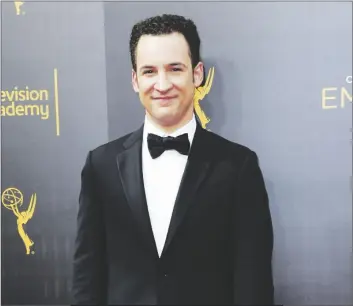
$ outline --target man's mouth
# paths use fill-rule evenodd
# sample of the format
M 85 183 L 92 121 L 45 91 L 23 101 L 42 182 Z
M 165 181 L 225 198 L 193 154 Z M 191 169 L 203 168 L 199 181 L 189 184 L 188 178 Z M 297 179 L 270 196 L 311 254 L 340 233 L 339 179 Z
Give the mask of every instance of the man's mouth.
M 170 100 L 176 98 L 176 96 L 164 96 L 162 97 L 154 97 L 151 99 L 156 100 Z

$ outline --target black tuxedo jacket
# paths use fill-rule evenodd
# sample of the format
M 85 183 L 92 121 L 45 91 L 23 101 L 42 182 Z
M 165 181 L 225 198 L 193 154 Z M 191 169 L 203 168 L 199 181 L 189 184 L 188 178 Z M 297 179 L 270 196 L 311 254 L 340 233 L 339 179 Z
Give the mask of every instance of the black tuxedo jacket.
M 143 127 L 132 133 L 97 148 L 89 153 L 81 175 L 82 181 L 77 222 L 77 233 L 74 256 L 73 291 L 74 304 L 89 305 L 138 305 L 142 304 L 159 305 L 205 305 L 209 304 L 220 305 L 272 305 L 274 292 L 271 263 L 273 244 L 273 232 L 267 194 L 256 153 L 246 147 L 229 141 L 211 132 L 205 130 L 198 124 L 176 201 L 163 252 L 159 258 L 153 235 L 145 196 L 142 173 L 142 143 Z

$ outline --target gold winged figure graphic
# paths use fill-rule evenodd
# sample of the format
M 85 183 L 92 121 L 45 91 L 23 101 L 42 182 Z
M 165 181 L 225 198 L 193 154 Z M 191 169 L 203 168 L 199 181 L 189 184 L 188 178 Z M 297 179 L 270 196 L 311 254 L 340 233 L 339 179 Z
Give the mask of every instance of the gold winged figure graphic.
M 2 196 L 2 200 L 3 204 L 7 209 L 12 210 L 14 214 L 17 218 L 17 226 L 18 232 L 24 243 L 26 250 L 27 255 L 31 254 L 31 247 L 35 243 L 32 241 L 24 230 L 23 226 L 32 218 L 36 207 L 37 197 L 36 193 L 32 194 L 28 208 L 24 211 L 19 211 L 19 206 L 22 206 L 23 202 L 23 196 L 21 192 L 16 188 L 9 188 L 3 192 Z
M 33 216 L 36 204 L 36 194 L 35 194 L 31 196 L 31 198 L 30 203 L 27 210 L 21 212 L 18 210 L 18 206 L 14 206 L 13 211 L 14 213 L 17 217 L 17 225 L 19 234 L 21 237 L 25 245 L 26 249 L 26 255 L 30 254 L 30 248 L 34 243 L 25 232 L 23 228 L 23 225 L 27 223 Z
M 200 101 L 210 92 L 212 86 L 214 75 L 214 67 L 210 68 L 207 76 L 206 81 L 204 86 L 201 86 L 195 89 L 194 98 L 194 108 L 197 115 L 200 120 L 201 124 L 201 126 L 205 129 L 206 129 L 206 125 L 210 122 L 210 119 L 205 113 L 202 109 L 200 105 Z
M 25 3 L 22 1 L 14 1 L 15 8 L 16 12 L 16 15 L 21 15 L 21 6 Z

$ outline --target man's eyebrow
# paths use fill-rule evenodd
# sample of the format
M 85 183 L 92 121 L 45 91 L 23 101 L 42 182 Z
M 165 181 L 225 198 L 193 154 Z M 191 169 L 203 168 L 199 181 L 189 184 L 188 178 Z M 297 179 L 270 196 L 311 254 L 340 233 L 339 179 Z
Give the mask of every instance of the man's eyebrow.
M 170 63 L 164 66 L 182 66 L 186 68 L 188 67 L 184 64 L 180 62 L 174 62 Z M 146 69 L 152 69 L 155 67 L 151 65 L 145 65 L 141 67 L 140 70 L 140 71 Z
M 149 65 L 145 65 L 141 67 L 140 70 L 146 69 L 150 69 L 155 68 L 153 66 Z
M 180 62 L 174 62 L 167 65 L 172 66 L 179 66 L 188 67 L 186 65 Z

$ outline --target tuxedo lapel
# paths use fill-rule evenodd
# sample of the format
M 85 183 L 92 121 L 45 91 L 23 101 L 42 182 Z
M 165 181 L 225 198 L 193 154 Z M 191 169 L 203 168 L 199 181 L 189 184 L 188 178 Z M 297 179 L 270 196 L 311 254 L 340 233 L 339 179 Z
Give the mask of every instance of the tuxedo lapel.
M 143 241 L 154 256 L 158 256 L 158 254 L 150 220 L 147 204 L 143 179 L 142 168 L 142 146 L 143 124 L 140 129 L 132 133 L 127 139 L 124 144 L 125 150 L 117 155 L 117 164 L 119 171 L 121 180 L 126 197 L 134 218 L 136 222 L 136 226 L 141 236 Z
M 210 154 L 205 150 L 209 149 L 207 141 L 207 132 L 197 122 L 197 125 L 193 142 L 185 169 L 178 192 L 175 203 L 169 228 L 164 247 L 161 256 L 165 253 L 177 231 L 187 211 L 193 203 L 197 192 L 207 176 L 209 170 L 211 165 L 211 159 L 206 157 Z
M 159 258 L 149 215 L 144 185 L 142 170 L 142 148 L 143 126 L 140 129 L 132 133 L 127 139 L 124 144 L 125 149 L 117 155 L 117 164 L 119 171 L 121 182 L 138 231 L 143 242 L 155 257 Z M 185 169 L 179 188 L 174 207 L 165 243 L 161 256 L 165 253 L 183 220 L 187 211 L 193 203 L 197 192 L 207 176 L 212 165 L 210 155 L 208 151 L 211 145 L 208 141 L 207 132 L 197 122 L 197 126 Z

